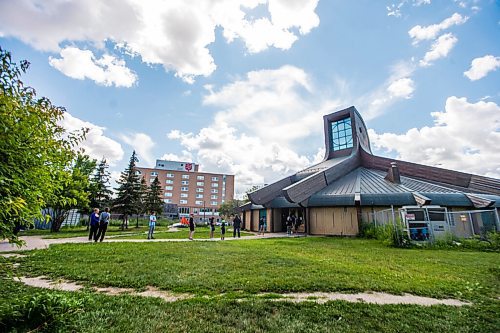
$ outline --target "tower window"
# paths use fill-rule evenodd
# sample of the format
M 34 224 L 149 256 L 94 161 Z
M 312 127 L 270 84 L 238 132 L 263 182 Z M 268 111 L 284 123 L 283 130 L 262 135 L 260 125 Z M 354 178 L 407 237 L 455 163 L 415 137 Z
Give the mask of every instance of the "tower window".
M 353 147 L 353 141 L 352 132 L 351 121 L 350 117 L 348 117 L 331 123 L 331 133 L 332 147 L 331 145 L 333 151 L 337 151 Z

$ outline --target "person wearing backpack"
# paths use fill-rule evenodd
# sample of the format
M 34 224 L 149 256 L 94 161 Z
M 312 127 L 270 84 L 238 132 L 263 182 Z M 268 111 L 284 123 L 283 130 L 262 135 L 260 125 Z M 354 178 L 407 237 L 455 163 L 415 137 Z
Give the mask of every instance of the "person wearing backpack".
M 94 239 L 95 243 L 99 239 L 100 242 L 102 242 L 104 238 L 110 219 L 109 207 L 106 207 L 104 211 L 104 212 L 101 213 L 99 220 L 99 228 L 97 233 Z

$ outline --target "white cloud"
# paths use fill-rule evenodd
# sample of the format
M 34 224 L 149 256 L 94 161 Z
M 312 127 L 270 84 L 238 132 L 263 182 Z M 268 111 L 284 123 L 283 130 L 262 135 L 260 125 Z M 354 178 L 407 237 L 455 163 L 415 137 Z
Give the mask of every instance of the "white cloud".
M 489 74 L 487 73 L 497 70 L 500 66 L 500 57 L 495 57 L 492 55 L 487 55 L 482 57 L 473 59 L 471 63 L 471 68 L 463 74 L 471 80 L 471 81 L 475 81 L 483 78 Z
M 256 184 L 269 183 L 306 167 L 318 160 L 318 155 L 301 155 L 296 152 L 302 150 L 315 154 L 317 149 L 311 147 L 322 145 L 322 116 L 339 108 L 339 103 L 327 100 L 314 88 L 308 75 L 302 69 L 291 66 L 284 66 L 275 70 L 263 70 L 250 72 L 244 77 L 217 90 L 213 87 L 207 87 L 207 94 L 204 99 L 205 104 L 221 109 L 214 115 L 213 123 L 196 133 L 189 133 L 173 130 L 166 136 L 170 139 L 179 141 L 186 151 L 183 156 L 188 157 L 192 153 L 193 160 L 197 161 L 204 170 L 236 174 L 236 190 L 239 194 Z M 311 137 L 316 137 L 317 143 L 311 144 Z M 166 155 L 173 158 L 179 156 Z
M 121 145 L 117 142 L 106 136 L 105 137 L 106 128 L 82 120 L 73 116 L 66 112 L 63 119 L 61 120 L 61 124 L 67 131 L 77 131 L 83 128 L 88 128 L 89 130 L 84 141 L 78 146 L 84 149 L 86 154 L 95 159 L 101 160 L 104 157 L 110 165 L 114 165 L 123 158 L 124 152 Z
M 407 0 L 403 0 L 396 4 L 396 3 L 391 4 L 388 6 L 386 6 L 388 16 L 401 17 L 402 15 L 402 7 L 411 2 L 412 6 L 416 7 L 424 5 L 429 5 L 431 2 L 431 0 L 413 0 L 411 1 Z
M 103 50 L 111 44 L 117 46 L 115 53 L 120 51 L 133 56 L 139 56 L 145 63 L 162 65 L 166 71 L 174 71 L 175 75 L 190 83 L 198 76 L 209 76 L 217 67 L 208 47 L 215 41 L 215 30 L 220 27 L 224 38 L 229 42 L 238 39 L 242 40 L 248 51 L 254 53 L 273 47 L 285 50 L 290 48 L 300 35 L 306 34 L 319 25 L 319 18 L 315 12 L 318 0 L 291 1 L 279 0 L 197 0 L 152 0 L 148 1 L 136 0 L 109 0 L 93 1 L 91 6 L 86 0 L 63 1 L 53 0 L 41 2 L 37 0 L 22 0 L 14 6 L 7 2 L 0 2 L 0 35 L 15 37 L 39 50 L 57 52 L 68 42 L 82 44 L 89 48 L 93 47 Z M 266 9 L 265 16 L 254 19 L 246 14 L 258 8 Z M 66 67 L 65 72 L 75 71 Z
M 141 133 L 133 133 L 129 134 L 124 134 L 120 135 L 120 139 L 124 142 L 132 147 L 136 152 L 140 164 L 145 167 L 153 167 L 155 164 L 155 159 L 153 155 L 152 150 L 155 145 L 154 141 L 147 134 Z
M 391 83 L 387 89 L 387 90 L 391 95 L 397 98 L 399 98 L 410 99 L 415 89 L 413 80 L 410 78 L 406 77 L 397 80 Z
M 429 66 L 435 61 L 441 58 L 445 58 L 457 42 L 458 40 L 452 33 L 448 33 L 439 37 L 432 45 L 430 50 L 425 54 L 423 59 L 419 61 L 420 66 L 425 67 Z
M 82 50 L 75 47 L 66 47 L 60 51 L 61 59 L 49 57 L 49 64 L 67 76 L 76 79 L 83 80 L 87 78 L 92 80 L 101 85 L 108 86 L 114 85 L 118 87 L 131 87 L 136 82 L 137 78 L 136 74 L 126 67 L 125 62 L 107 54 L 97 60 L 92 51 L 88 50 Z
M 424 164 L 495 177 L 500 177 L 500 120 L 500 108 L 496 103 L 480 101 L 476 103 L 469 103 L 466 98 L 459 98 L 452 96 L 447 99 L 444 112 L 436 112 L 430 113 L 434 119 L 434 125 L 420 128 L 414 128 L 403 134 L 386 133 L 378 134 L 374 130 L 369 130 L 370 142 L 378 149 L 384 149 L 388 151 L 395 151 L 398 155 L 398 159 Z
M 436 38 L 441 31 L 449 28 L 454 25 L 459 25 L 464 23 L 469 19 L 465 15 L 465 17 L 455 12 L 451 17 L 447 18 L 438 24 L 435 24 L 423 27 L 419 25 L 413 27 L 408 33 L 413 40 L 413 44 L 417 44 L 419 42 L 423 40 L 431 40 Z
M 409 99 L 413 97 L 413 93 L 415 90 L 415 84 L 411 76 L 415 70 L 415 66 L 413 62 L 406 62 L 402 61 L 394 65 L 391 69 L 391 73 L 388 79 L 382 84 L 371 92 L 363 96 L 356 101 L 356 105 L 360 106 L 360 112 L 362 113 L 365 120 L 373 119 L 383 114 L 388 107 L 394 103 L 403 99 Z

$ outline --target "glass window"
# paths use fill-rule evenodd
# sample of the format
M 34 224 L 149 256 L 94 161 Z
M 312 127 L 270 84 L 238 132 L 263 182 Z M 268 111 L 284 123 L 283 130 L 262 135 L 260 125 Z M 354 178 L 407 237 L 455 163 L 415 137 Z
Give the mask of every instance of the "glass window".
M 182 200 L 181 198 L 180 203 L 181 204 L 187 204 L 187 200 Z
M 218 196 L 216 195 L 211 195 L 211 199 L 218 199 Z
M 172 200 L 170 199 L 164 199 L 164 202 L 167 203 L 172 203 Z
M 204 186 L 204 182 L 197 182 L 197 186 Z
M 154 182 L 155 178 L 150 178 L 150 183 Z
M 158 172 L 156 172 L 154 171 L 150 173 L 152 177 L 153 176 L 158 176 Z
M 183 174 L 182 177 L 182 179 L 189 179 L 189 175 Z
M 181 191 L 188 191 L 188 187 L 181 187 Z
M 211 189 L 211 193 L 218 193 L 218 190 L 216 189 Z
M 166 182 L 166 184 L 173 184 L 173 180 L 169 179 L 167 179 Z
M 168 192 L 164 193 L 165 197 L 172 197 L 172 193 Z
M 197 180 L 204 180 L 204 176 L 199 176 L 201 175 L 197 176 Z
M 173 190 L 173 186 L 165 186 L 165 190 L 169 190 L 169 191 Z
M 218 181 L 218 177 L 212 177 L 211 180 L 214 181 Z
M 196 194 L 196 198 L 203 198 L 203 194 Z
M 211 205 L 217 205 L 218 204 L 217 201 L 213 201 L 212 200 Z
M 190 210 L 190 208 L 188 207 L 181 207 L 178 209 L 179 213 L 184 214 L 189 214 Z
M 220 185 L 217 183 L 213 183 L 212 182 L 211 187 L 217 187 Z
M 351 121 L 350 117 L 335 121 L 336 122 L 331 122 L 331 130 L 332 150 L 335 151 L 341 150 L 353 147 L 353 141 L 352 132 Z
M 180 196 L 182 198 L 187 198 L 188 196 L 188 194 L 186 193 L 181 193 Z
M 194 202 L 196 203 L 194 204 L 199 205 L 203 205 L 203 201 L 198 200 Z
M 183 184 L 181 185 L 188 185 L 189 183 L 189 181 L 185 180 L 184 179 L 181 183 Z
M 170 173 L 167 173 L 167 178 L 174 178 L 174 174 Z
M 204 190 L 203 188 L 197 188 L 196 191 L 197 192 L 201 193 L 205 191 Z

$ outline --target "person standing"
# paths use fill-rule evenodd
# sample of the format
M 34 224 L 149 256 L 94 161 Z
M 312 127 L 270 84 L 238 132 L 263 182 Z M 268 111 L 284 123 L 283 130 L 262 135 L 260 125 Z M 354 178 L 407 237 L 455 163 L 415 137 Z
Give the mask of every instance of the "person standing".
M 237 233 L 238 237 L 239 238 L 240 238 L 241 220 L 239 216 L 237 215 L 236 214 L 233 220 L 233 238 L 237 237 L 236 236 Z
M 289 215 L 287 218 L 286 222 L 287 230 L 287 235 L 291 235 L 292 226 L 293 224 L 293 220 L 292 215 Z
M 264 235 L 265 227 L 265 218 L 263 217 L 262 216 L 259 220 L 259 228 L 258 235 L 262 234 L 263 235 Z
M 89 241 L 91 241 L 96 238 L 96 236 L 99 226 L 99 210 L 98 208 L 94 208 L 93 211 L 90 216 L 90 226 Z
M 156 212 L 152 211 L 150 216 L 149 219 L 149 225 L 148 240 L 150 239 L 154 239 L 153 235 L 155 228 L 157 219 L 156 216 Z
M 189 227 L 190 231 L 189 236 L 189 240 L 193 240 L 194 232 L 195 232 L 194 215 L 192 214 L 190 214 L 189 223 Z
M 214 235 L 215 227 L 215 223 L 214 218 L 213 216 L 209 218 L 210 232 L 210 239 L 213 239 Z
M 226 227 L 226 223 L 224 218 L 222 218 L 221 223 L 221 240 L 224 240 L 225 238 Z
M 99 229 L 94 239 L 96 243 L 99 238 L 100 243 L 101 242 L 102 242 L 105 236 L 106 231 L 110 220 L 110 216 L 109 209 L 107 206 L 104 211 L 100 214 L 99 223 Z

